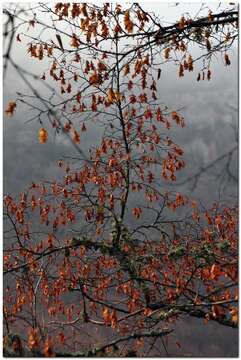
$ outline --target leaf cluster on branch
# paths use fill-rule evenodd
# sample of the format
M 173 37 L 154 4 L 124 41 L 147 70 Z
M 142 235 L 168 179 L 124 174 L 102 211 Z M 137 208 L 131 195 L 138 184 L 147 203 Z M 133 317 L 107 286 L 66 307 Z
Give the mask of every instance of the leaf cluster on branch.
M 18 46 L 26 46 L 28 55 L 36 61 L 46 62 L 47 69 L 39 78 L 49 91 L 48 95 L 41 94 L 30 79 L 34 76 L 16 62 L 11 53 L 13 37 L 9 39 L 5 60 L 14 68 L 31 91 L 31 95 L 23 94 L 7 105 L 6 114 L 12 116 L 20 105 L 30 108 L 34 114 L 30 121 L 39 121 L 39 143 L 46 144 L 51 131 L 68 136 L 78 152 L 78 157 L 69 162 L 60 160 L 59 166 L 63 171 L 63 179 L 31 184 L 16 200 L 10 194 L 4 197 L 5 236 L 4 255 L 5 292 L 4 297 L 4 315 L 6 339 L 5 354 L 22 352 L 22 342 L 34 355 L 57 356 L 87 356 L 119 354 L 119 344 L 124 342 L 128 352 L 130 341 L 137 340 L 137 348 L 153 349 L 151 343 L 172 333 L 171 323 L 178 320 L 183 314 L 202 318 L 233 327 L 237 327 L 237 233 L 238 207 L 215 204 L 208 209 L 200 209 L 194 201 L 179 193 L 164 191 L 163 180 L 176 181 L 177 172 L 184 168 L 183 151 L 169 136 L 169 129 L 173 126 L 185 127 L 185 121 L 180 111 L 171 110 L 159 103 L 158 84 L 167 62 L 177 64 L 177 75 L 182 78 L 187 72 L 194 72 L 198 81 L 211 79 L 211 61 L 217 53 L 222 57 L 225 66 L 229 66 L 231 47 L 237 37 L 238 11 L 233 7 L 218 13 L 208 12 L 206 16 L 193 18 L 184 15 L 173 25 L 165 26 L 160 19 L 137 3 L 125 8 L 117 4 L 58 3 L 53 5 L 40 3 L 35 11 L 35 15 L 26 20 L 26 11 L 10 14 L 9 10 L 4 10 L 6 16 L 18 25 L 9 32 L 15 35 Z M 93 123 L 97 130 L 96 141 L 90 144 L 87 153 L 82 147 L 82 142 Z M 96 347 L 103 337 L 92 338 L 95 329 L 104 329 L 104 340 Z M 20 327 L 26 329 L 27 337 L 11 336 Z M 198 46 L 200 53 L 196 58 L 192 53 L 192 46 Z

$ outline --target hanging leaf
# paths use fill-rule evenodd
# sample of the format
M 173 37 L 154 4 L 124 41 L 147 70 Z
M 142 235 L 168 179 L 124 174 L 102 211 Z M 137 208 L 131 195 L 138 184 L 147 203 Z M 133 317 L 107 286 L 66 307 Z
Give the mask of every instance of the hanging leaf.
M 16 102 L 12 101 L 10 101 L 7 106 L 7 109 L 5 110 L 5 114 L 10 117 L 13 116 L 14 113 L 16 109 Z
M 132 33 L 133 32 L 133 28 L 134 24 L 133 23 L 130 19 L 130 15 L 129 10 L 126 10 L 124 16 L 124 24 L 125 28 L 128 33 Z
M 47 142 L 48 138 L 48 133 L 46 129 L 42 128 L 39 130 L 39 143 L 43 144 Z
M 224 55 L 225 65 L 228 66 L 232 63 L 231 62 L 229 58 L 228 54 L 226 54 Z

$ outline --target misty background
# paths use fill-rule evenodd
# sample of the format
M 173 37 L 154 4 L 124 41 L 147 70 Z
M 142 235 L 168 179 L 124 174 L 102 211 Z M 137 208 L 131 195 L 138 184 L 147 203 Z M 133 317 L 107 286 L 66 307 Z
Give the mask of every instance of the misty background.
M 192 182 L 186 182 L 182 185 L 178 185 L 214 160 L 234 147 L 237 142 L 238 122 L 238 52 L 234 45 L 231 59 L 231 66 L 225 67 L 220 57 L 214 60 L 211 65 L 212 77 L 210 81 L 203 81 L 197 82 L 195 73 L 185 74 L 184 78 L 178 78 L 178 69 L 170 64 L 164 65 L 158 87 L 158 93 L 161 103 L 167 105 L 170 111 L 179 109 L 185 120 L 186 125 L 183 129 L 174 125 L 169 131 L 171 137 L 184 151 L 185 169 L 177 174 L 177 184 L 172 185 L 164 184 L 165 188 L 179 191 L 196 199 L 200 199 L 207 206 L 213 202 L 220 200 L 230 203 L 238 203 L 238 183 L 233 179 L 220 176 L 227 159 L 220 162 L 200 177 L 196 187 L 192 188 Z M 49 133 L 49 141 L 44 145 L 38 143 L 38 132 L 41 125 L 37 122 L 27 122 L 31 117 L 31 113 L 26 112 L 26 108 L 19 106 L 13 118 L 4 117 L 3 124 L 3 193 L 16 196 L 23 191 L 33 182 L 61 178 L 63 172 L 57 165 L 58 160 L 67 157 L 78 156 L 77 152 L 67 138 L 63 135 L 55 135 L 45 122 Z M 178 321 L 175 326 L 176 330 L 171 341 L 169 352 L 173 356 L 238 356 L 238 330 L 223 326 L 211 321 L 204 325 L 203 320 L 188 317 Z M 15 70 L 9 65 L 4 83 L 3 105 L 5 109 L 8 101 L 16 99 L 16 92 L 29 93 L 27 86 L 19 77 Z M 13 49 L 15 56 L 15 61 L 41 77 L 47 66 L 26 55 L 26 47 L 15 41 Z M 190 6 L 182 4 L 176 7 L 154 3 L 149 5 L 151 10 L 161 14 L 161 18 L 173 19 L 181 16 Z M 97 138 L 97 130 L 92 126 L 85 139 L 81 140 L 80 147 L 85 151 L 88 142 Z M 232 159 L 231 168 L 233 173 L 238 178 L 238 159 L 237 150 Z M 178 350 L 175 345 L 175 341 L 181 341 L 182 348 Z M 38 90 L 41 94 L 44 89 L 39 82 Z M 148 9 L 147 3 L 144 6 Z

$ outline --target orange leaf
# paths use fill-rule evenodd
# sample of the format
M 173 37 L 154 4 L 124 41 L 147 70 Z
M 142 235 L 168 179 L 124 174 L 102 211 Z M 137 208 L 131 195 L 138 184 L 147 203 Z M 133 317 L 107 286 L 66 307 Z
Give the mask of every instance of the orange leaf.
M 102 315 L 104 320 L 106 324 L 109 324 L 111 321 L 111 315 L 108 308 L 104 308 L 102 312 Z
M 77 144 L 80 143 L 80 136 L 76 130 L 74 130 L 73 138 L 73 142 Z
M 166 48 L 164 51 L 164 58 L 167 60 L 169 58 L 170 48 Z
M 232 319 L 232 320 L 237 326 L 238 322 L 238 308 L 232 308 L 232 310 L 230 312 Z
M 179 349 L 181 348 L 181 346 L 180 342 L 177 341 L 176 344 Z
M 140 218 L 140 216 L 142 212 L 141 208 L 136 207 L 132 209 L 132 211 L 133 215 L 137 218 Z
M 221 270 L 219 265 L 215 264 L 213 264 L 211 268 L 210 277 L 212 279 L 217 279 L 221 274 Z
M 6 111 L 5 109 L 5 114 L 9 116 L 10 117 L 12 116 L 15 110 L 17 105 L 16 106 L 16 102 L 12 101 L 11 100 L 8 104 Z
M 37 349 L 39 347 L 40 341 L 38 333 L 38 330 L 35 328 L 33 328 L 30 332 L 28 339 L 28 345 L 30 349 L 30 350 Z
M 52 343 L 50 335 L 46 340 L 44 344 L 43 352 L 46 357 L 53 357 L 55 355 L 52 348 L 53 344 Z
M 115 310 L 114 310 L 111 315 L 111 326 L 112 328 L 116 328 L 117 324 L 117 315 Z
M 48 138 L 48 133 L 46 129 L 42 128 L 39 130 L 39 143 L 43 144 L 47 142 Z
M 111 87 L 108 91 L 108 101 L 111 103 L 113 103 L 116 99 L 115 93 Z
M 133 28 L 134 24 L 133 23 L 130 19 L 130 17 L 129 10 L 126 10 L 124 16 L 124 23 L 126 31 L 129 33 L 133 32 Z
M 90 76 L 89 81 L 89 83 L 92 85 L 97 85 L 101 84 L 101 79 L 100 75 L 96 72 L 95 72 Z
M 63 333 L 59 333 L 58 336 L 59 341 L 63 344 L 65 340 L 65 337 Z
M 125 77 L 128 73 L 129 75 L 130 69 L 130 68 L 129 64 L 126 64 L 124 68 L 124 75 Z
M 226 67 L 227 66 L 231 64 L 231 62 L 227 53 L 226 55 L 225 53 L 224 58 Z

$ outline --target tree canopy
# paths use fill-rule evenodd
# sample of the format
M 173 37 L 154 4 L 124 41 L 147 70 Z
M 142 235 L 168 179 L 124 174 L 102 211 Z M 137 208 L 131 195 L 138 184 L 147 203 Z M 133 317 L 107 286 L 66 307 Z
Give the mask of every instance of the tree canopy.
M 219 56 L 225 68 L 232 65 L 232 48 L 238 36 L 238 9 L 232 2 L 216 13 L 203 6 L 196 15 L 183 14 L 176 22 L 169 25 L 139 3 L 129 5 L 85 3 L 40 3 L 30 9 L 5 7 L 4 12 L 7 19 L 5 33 L 7 44 L 4 60 L 4 72 L 12 65 L 30 90 L 29 94 L 21 93 L 9 101 L 4 113 L 11 118 L 20 107 L 26 107 L 31 115 L 29 121 L 39 122 L 39 142 L 44 146 L 52 132 L 68 137 L 78 153 L 77 158 L 57 163 L 64 173 L 62 179 L 51 179 L 41 183 L 33 183 L 16 199 L 8 193 L 4 198 L 5 237 L 4 242 L 4 349 L 6 355 L 22 355 L 29 351 L 34 356 L 140 356 L 151 352 L 156 341 L 160 341 L 164 349 L 166 339 L 172 336 L 174 323 L 184 316 L 191 316 L 237 328 L 238 236 L 238 204 L 211 203 L 209 208 L 201 208 L 195 200 L 175 191 L 166 191 L 165 182 L 175 183 L 179 171 L 184 170 L 183 150 L 169 135 L 173 125 L 182 128 L 186 125 L 181 110 L 169 108 L 159 100 L 158 85 L 168 64 L 173 64 L 178 79 L 193 72 L 193 81 L 210 81 L 212 77 L 212 60 Z M 38 78 L 14 59 L 12 45 L 14 41 L 20 46 L 26 47 L 26 55 L 36 62 L 46 63 L 45 70 Z M 97 128 L 96 140 L 86 151 L 81 144 L 90 127 Z M 39 92 L 29 77 L 42 82 L 46 89 L 46 93 Z

